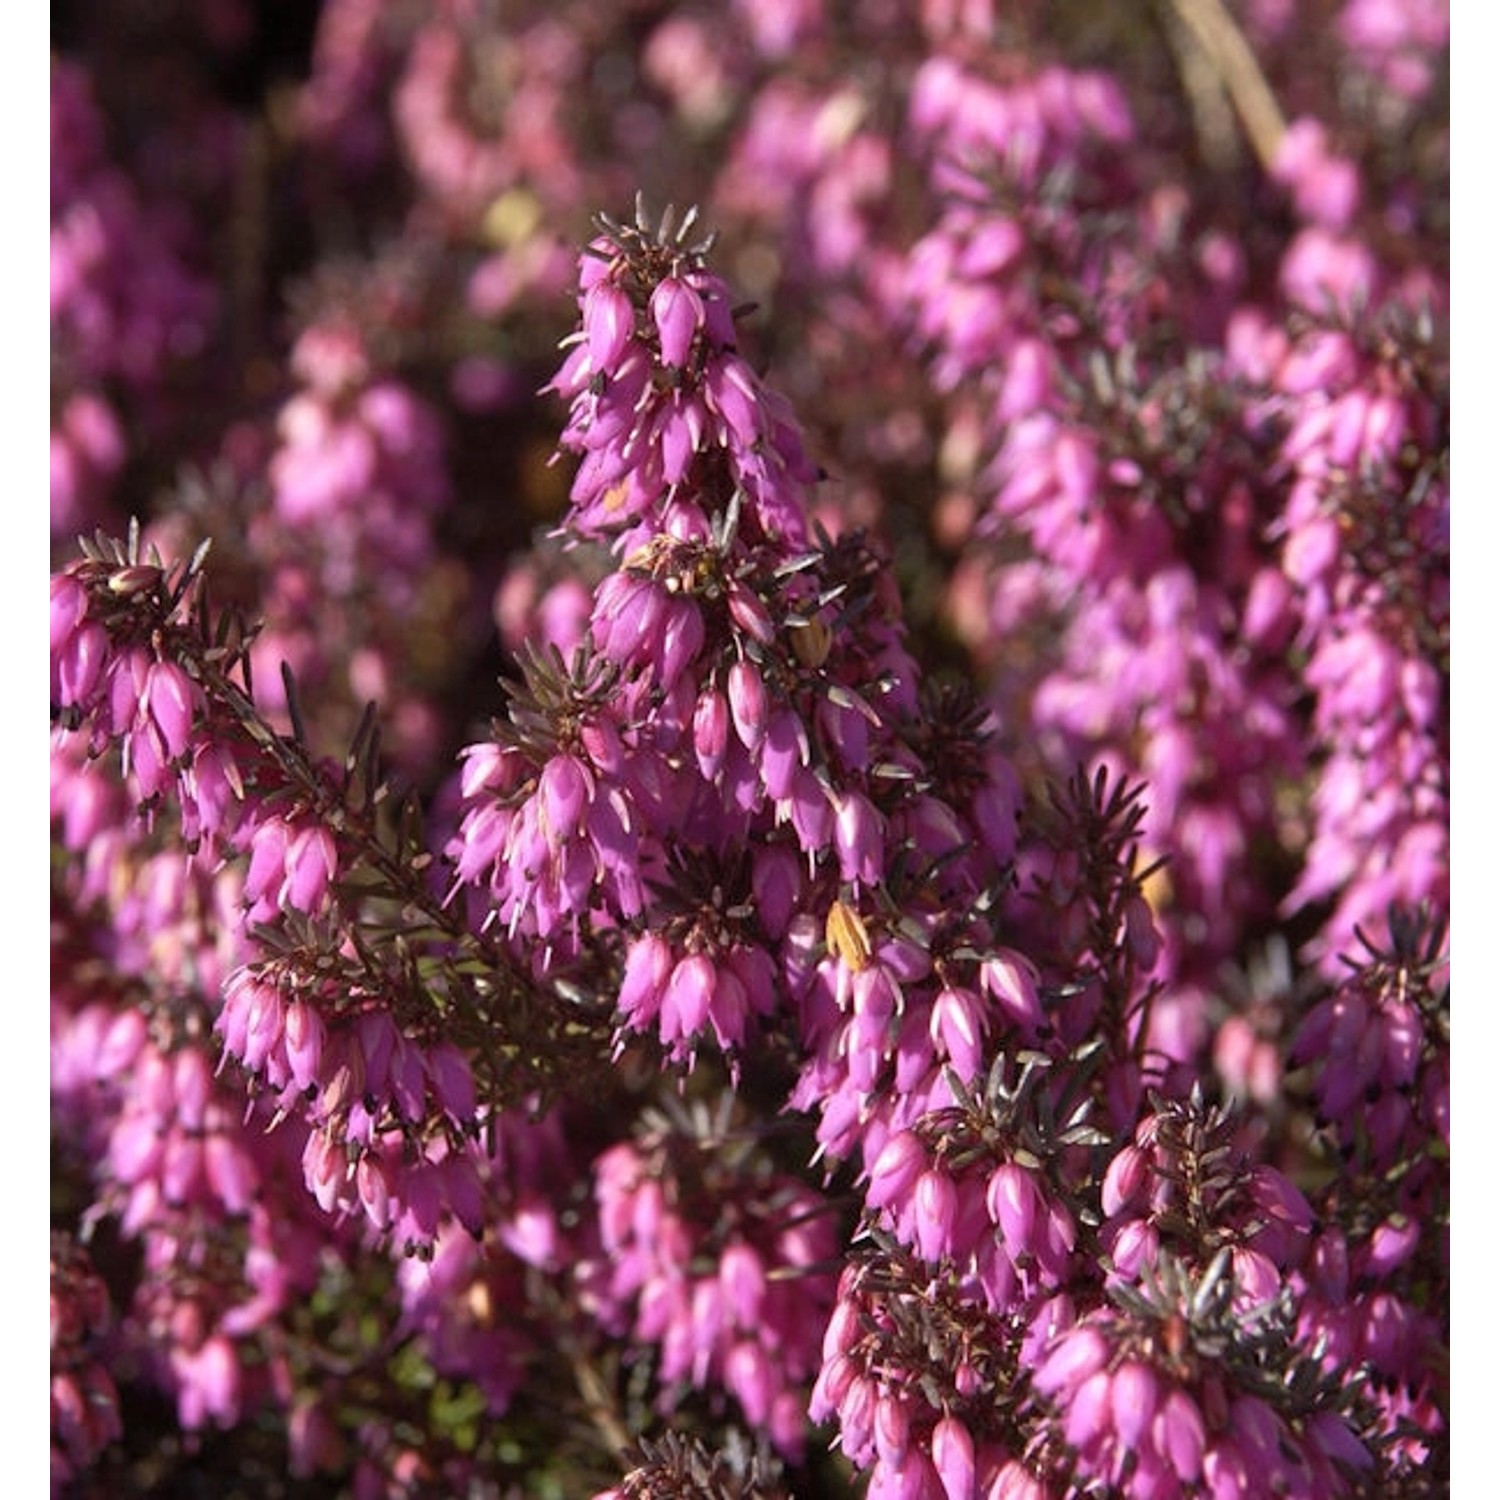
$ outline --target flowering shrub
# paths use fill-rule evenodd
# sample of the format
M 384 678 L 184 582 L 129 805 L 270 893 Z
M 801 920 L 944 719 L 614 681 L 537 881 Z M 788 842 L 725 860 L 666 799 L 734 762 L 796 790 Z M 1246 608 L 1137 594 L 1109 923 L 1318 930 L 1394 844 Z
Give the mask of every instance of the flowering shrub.
M 880 1500 L 1426 1495 L 1448 1476 L 1448 514 L 1446 5 L 1168 0 L 1148 11 L 978 3 L 480 4 L 329 0 L 314 8 L 125 4 L 70 9 L 52 59 L 52 1492 L 449 1496 L 867 1496 Z M 136 50 L 155 57 L 161 89 L 124 86 Z

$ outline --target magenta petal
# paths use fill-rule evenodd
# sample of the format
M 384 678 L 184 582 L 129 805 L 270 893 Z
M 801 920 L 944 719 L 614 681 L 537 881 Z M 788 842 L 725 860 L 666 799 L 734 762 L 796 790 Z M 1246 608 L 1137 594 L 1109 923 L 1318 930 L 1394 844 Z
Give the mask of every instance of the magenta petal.
M 910 1422 L 906 1404 L 896 1392 L 883 1387 L 876 1396 L 874 1415 L 874 1435 L 876 1450 L 882 1460 L 893 1467 L 899 1467 L 907 1452 Z
M 145 692 L 149 711 L 165 742 L 169 758 L 175 759 L 183 755 L 188 745 L 194 719 L 196 691 L 186 673 L 174 663 L 158 661 L 148 671 Z
M 69 641 L 86 616 L 88 605 L 88 592 L 70 573 L 53 574 L 50 586 L 50 649 L 54 655 Z
M 590 364 L 598 371 L 612 371 L 626 348 L 633 330 L 634 308 L 628 295 L 614 283 L 600 280 L 590 288 L 583 300 L 583 322 Z
M 763 844 L 754 850 L 751 881 L 760 920 L 767 934 L 774 940 L 784 935 L 795 912 L 802 885 L 800 861 L 790 849 L 778 844 Z
M 85 621 L 60 650 L 56 666 L 61 706 L 83 706 L 95 692 L 103 675 L 110 649 L 108 637 L 103 627 L 92 621 Z
M 759 1327 L 766 1290 L 765 1267 L 760 1254 L 742 1240 L 727 1247 L 720 1258 L 718 1277 L 735 1326 L 754 1333 Z
M 879 814 L 867 798 L 855 791 L 849 791 L 836 798 L 834 818 L 834 843 L 839 857 L 841 879 L 876 886 L 884 876 L 884 846 L 882 821 Z
M 958 1211 L 957 1189 L 952 1179 L 945 1172 L 929 1168 L 917 1181 L 914 1199 L 916 1240 L 919 1252 L 925 1260 L 936 1263 L 949 1251 Z
M 686 600 L 677 600 L 669 608 L 663 629 L 659 665 L 659 677 L 664 690 L 670 690 L 684 671 L 696 658 L 704 644 L 705 632 L 702 616 L 697 606 Z
M 760 672 L 752 663 L 742 659 L 732 665 L 728 674 L 728 700 L 732 721 L 737 735 L 746 749 L 754 752 L 759 748 L 765 735 L 767 706 L 764 685 Z
M 814 855 L 828 845 L 831 835 L 833 811 L 822 782 L 809 767 L 796 767 L 789 793 L 781 808 L 788 814 L 799 844 L 804 851 Z
M 286 878 L 283 903 L 303 912 L 313 913 L 320 904 L 330 881 L 337 869 L 337 853 L 334 838 L 330 831 L 321 825 L 310 825 L 302 828 L 289 840 L 286 852 Z
M 1035 1253 L 1034 1240 L 1039 1215 L 1043 1206 L 1042 1197 L 1030 1172 L 1013 1162 L 1004 1162 L 992 1173 L 987 1186 L 986 1203 L 991 1219 L 1000 1229 L 1007 1251 L 1014 1263 Z
M 1111 1384 L 1111 1409 L 1119 1441 L 1129 1448 L 1135 1449 L 1156 1417 L 1159 1388 L 1157 1377 L 1149 1367 L 1137 1361 L 1131 1360 L 1121 1365 L 1114 1373 Z
M 965 1424 L 950 1414 L 940 1419 L 934 1427 L 931 1440 L 932 1461 L 947 1500 L 974 1500 L 976 1470 L 973 1440 Z
M 296 997 L 286 1006 L 284 1022 L 284 1041 L 287 1060 L 293 1081 L 298 1089 L 305 1090 L 314 1085 L 317 1079 L 326 1032 L 322 1018 L 310 1003 Z
M 1109 1422 L 1111 1383 L 1109 1374 L 1102 1369 L 1096 1371 L 1081 1382 L 1073 1393 L 1067 1407 L 1064 1430 L 1065 1440 L 1070 1447 L 1086 1451 L 1097 1441 Z
M 927 1153 L 918 1137 L 909 1130 L 900 1130 L 888 1138 L 872 1164 L 865 1193 L 867 1207 L 879 1209 L 900 1204 L 907 1199 L 920 1175 L 927 1168 Z
M 983 1028 L 977 1000 L 969 991 L 944 988 L 935 1000 L 929 1025 L 930 1034 L 935 1044 L 941 1043 L 944 1052 L 959 1076 L 967 1082 L 973 1082 L 983 1067 Z
M 772 1400 L 779 1385 L 770 1361 L 763 1347 L 752 1338 L 735 1342 L 724 1359 L 724 1383 L 738 1399 L 752 1427 L 763 1427 L 769 1418 Z
M 710 687 L 700 695 L 695 706 L 693 717 L 694 750 L 701 774 L 708 780 L 714 780 L 722 766 L 728 742 L 730 723 L 728 706 L 723 694 Z
M 693 1036 L 705 1023 L 716 980 L 716 970 L 707 955 L 697 953 L 678 962 L 667 985 L 663 999 L 661 1024 L 663 1039 L 669 1041 Z
M 203 1143 L 203 1159 L 204 1175 L 211 1190 L 230 1214 L 247 1213 L 255 1200 L 259 1186 L 259 1176 L 251 1159 L 238 1141 L 216 1132 L 206 1136 Z
M 662 457 L 662 475 L 669 484 L 680 484 L 688 475 L 694 459 L 703 446 L 705 419 L 703 409 L 696 399 L 683 399 L 679 396 L 662 410 L 659 426 L 659 440 Z
M 762 406 L 763 395 L 752 368 L 739 355 L 726 355 L 711 362 L 705 377 L 706 392 L 728 429 L 727 435 L 742 449 L 751 449 L 761 436 Z
M 1054 1396 L 1076 1389 L 1082 1382 L 1102 1367 L 1110 1352 L 1102 1336 L 1092 1329 L 1076 1327 L 1063 1333 L 1045 1354 L 1033 1378 L 1033 1385 L 1044 1396 Z
M 1127 1144 L 1114 1157 L 1106 1171 L 1101 1190 L 1102 1209 L 1107 1217 L 1114 1217 L 1128 1205 L 1136 1203 L 1147 1180 L 1150 1170 L 1148 1158 L 1136 1145 Z
M 704 322 L 704 307 L 700 295 L 684 282 L 674 277 L 667 277 L 660 282 L 653 292 L 650 301 L 650 309 L 660 340 L 662 363 L 672 367 L 681 367 L 687 364 L 695 335 Z
M 1200 1475 L 1206 1439 L 1206 1429 L 1202 1414 L 1196 1403 L 1180 1389 L 1172 1389 L 1166 1397 L 1156 1421 L 1155 1446 L 1167 1457 L 1179 1479 L 1188 1484 L 1193 1483 Z
M 548 831 L 554 846 L 559 846 L 573 836 L 578 826 L 585 807 L 592 793 L 591 779 L 580 762 L 574 756 L 564 754 L 555 756 L 547 762 L 540 775 L 537 794 Z

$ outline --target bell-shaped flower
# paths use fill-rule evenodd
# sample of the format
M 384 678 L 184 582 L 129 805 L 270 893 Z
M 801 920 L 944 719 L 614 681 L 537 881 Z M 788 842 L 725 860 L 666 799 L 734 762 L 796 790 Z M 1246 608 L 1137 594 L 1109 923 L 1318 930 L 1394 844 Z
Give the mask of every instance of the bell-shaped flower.
M 655 287 L 650 300 L 650 312 L 659 336 L 662 363 L 670 367 L 681 368 L 687 365 L 695 336 L 704 323 L 705 312 L 703 302 L 697 291 L 678 277 L 666 277 Z

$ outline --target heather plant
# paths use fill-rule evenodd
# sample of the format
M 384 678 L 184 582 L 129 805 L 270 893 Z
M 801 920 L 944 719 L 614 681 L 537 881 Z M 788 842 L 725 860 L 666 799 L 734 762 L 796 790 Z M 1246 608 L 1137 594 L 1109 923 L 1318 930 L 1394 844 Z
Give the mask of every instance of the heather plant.
M 73 7 L 54 56 L 51 708 L 52 1493 L 674 1497 L 857 1496 L 910 1500 L 1426 1495 L 1448 1484 L 1449 1198 L 1446 7 L 1172 1 L 1145 11 L 933 3 L 437 5 L 331 0 L 297 21 L 236 4 L 124 5 L 116 21 Z M 160 96 L 121 89 L 111 25 L 123 56 L 159 55 Z

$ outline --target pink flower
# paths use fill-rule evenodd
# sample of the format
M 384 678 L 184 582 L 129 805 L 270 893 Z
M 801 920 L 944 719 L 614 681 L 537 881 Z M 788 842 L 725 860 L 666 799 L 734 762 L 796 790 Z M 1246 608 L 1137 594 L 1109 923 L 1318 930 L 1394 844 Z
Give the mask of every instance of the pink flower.
M 839 858 L 841 878 L 852 883 L 863 883 L 869 886 L 879 885 L 884 873 L 884 845 L 882 820 L 870 801 L 859 792 L 851 790 L 834 796 L 834 844 Z
M 646 933 L 635 940 L 628 949 L 617 1009 L 633 1029 L 640 1030 L 654 1020 L 660 1008 L 667 983 L 673 972 L 674 962 L 670 948 L 660 936 L 654 933 Z
M 54 647 L 53 670 L 53 691 L 60 705 L 66 707 L 88 708 L 104 678 L 110 650 L 108 637 L 102 626 L 90 621 L 85 621 L 66 635 L 60 647 Z
M 756 667 L 747 660 L 739 659 L 730 666 L 728 677 L 728 700 L 732 721 L 737 735 L 745 748 L 753 753 L 759 749 L 766 732 L 767 707 L 762 676 Z
M 1032 1383 L 1039 1392 L 1047 1396 L 1065 1396 L 1060 1405 L 1066 1405 L 1066 1397 L 1103 1366 L 1109 1355 L 1109 1349 L 1103 1337 L 1095 1330 L 1085 1327 L 1064 1331 L 1044 1357 L 1032 1378 Z
M 765 1268 L 761 1255 L 747 1243 L 739 1242 L 727 1247 L 720 1259 L 718 1275 L 734 1324 L 748 1332 L 759 1328 L 766 1291 Z
M 583 300 L 583 325 L 590 359 L 595 370 L 612 371 L 629 343 L 634 327 L 634 309 L 628 295 L 610 280 L 600 280 L 588 289 Z
M 332 832 L 322 825 L 308 823 L 292 831 L 285 850 L 285 880 L 278 897 L 283 906 L 309 913 L 316 912 L 321 906 L 330 881 L 338 869 L 337 850 Z
M 756 1428 L 764 1427 L 769 1421 L 773 1398 L 778 1389 L 779 1383 L 767 1352 L 759 1342 L 751 1339 L 742 1339 L 730 1346 L 724 1358 L 724 1384 L 740 1402 L 749 1423 Z
M 1137 1447 L 1157 1417 L 1157 1404 L 1161 1393 L 1159 1383 L 1149 1367 L 1136 1361 L 1126 1361 L 1113 1374 L 1110 1391 L 1111 1407 L 1117 1440 L 1130 1449 Z
M 552 757 L 543 768 L 539 780 L 537 794 L 548 838 L 555 848 L 559 848 L 573 836 L 581 820 L 585 806 L 592 797 L 591 779 L 584 767 L 574 756 L 564 754 Z
M 694 749 L 700 771 L 707 781 L 716 779 L 723 764 L 728 745 L 730 725 L 729 709 L 723 694 L 711 686 L 700 695 L 694 710 L 693 723 Z
M 1036 1256 L 1036 1235 L 1042 1224 L 1044 1203 L 1031 1173 L 1014 1162 L 1002 1162 L 991 1175 L 986 1190 L 986 1204 L 992 1222 L 999 1227 L 1011 1260 L 1018 1265 Z
M 898 1206 L 903 1207 L 928 1163 L 927 1153 L 919 1138 L 909 1130 L 902 1130 L 892 1134 L 881 1148 L 870 1168 L 865 1200 L 868 1207 L 876 1209 Z
M 204 1427 L 211 1421 L 223 1428 L 233 1427 L 239 1418 L 241 1387 L 240 1364 L 231 1342 L 220 1334 L 210 1338 L 194 1354 L 181 1349 L 174 1351 L 172 1363 L 178 1382 L 178 1410 L 183 1426 L 190 1430 Z
M 973 1082 L 983 1070 L 985 1061 L 984 1050 L 985 1029 L 979 997 L 969 990 L 944 987 L 934 999 L 928 1031 L 935 1046 L 940 1046 L 942 1054 L 964 1082 Z
M 974 1500 L 976 1468 L 974 1445 L 969 1430 L 962 1421 L 950 1415 L 942 1417 L 934 1426 L 931 1439 L 931 1458 L 946 1500 Z
M 681 368 L 687 364 L 695 336 L 704 323 L 704 305 L 699 293 L 684 281 L 675 277 L 666 277 L 655 287 L 650 298 L 650 311 L 660 339 L 661 360 L 668 366 Z
M 661 1034 L 665 1042 L 674 1043 L 690 1039 L 700 1030 L 707 1020 L 716 985 L 716 971 L 711 960 L 705 954 L 692 954 L 677 962 L 665 987 L 661 1007 Z
M 785 708 L 775 711 L 769 716 L 760 755 L 761 775 L 768 794 L 777 801 L 788 797 L 792 791 L 795 774 L 806 762 L 808 754 L 808 741 L 805 727 L 794 709 Z
M 1022 1028 L 1023 1034 L 1034 1034 L 1044 1028 L 1046 1023 L 1037 989 L 1038 976 L 1034 965 L 1022 955 L 1012 950 L 1001 948 L 985 957 L 981 965 L 981 977 L 985 990 L 1000 1006 L 1003 1012 Z
M 958 1191 L 952 1179 L 941 1169 L 931 1168 L 923 1172 L 916 1183 L 913 1199 L 913 1215 L 916 1245 L 924 1260 L 936 1263 L 950 1252 L 959 1209 Z

